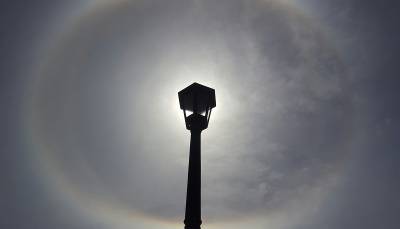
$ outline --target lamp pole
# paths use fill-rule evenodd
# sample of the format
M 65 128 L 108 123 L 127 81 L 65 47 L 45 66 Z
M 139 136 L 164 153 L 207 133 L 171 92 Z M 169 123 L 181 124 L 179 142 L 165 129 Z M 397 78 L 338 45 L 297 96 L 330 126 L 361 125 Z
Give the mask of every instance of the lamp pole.
M 191 134 L 190 146 L 187 189 L 186 206 L 184 225 L 185 223 L 185 229 L 199 229 L 202 222 L 201 217 L 201 131 L 207 128 L 203 124 L 205 123 L 204 117 L 200 115 L 196 115 L 189 120 L 189 126 Z
M 200 229 L 200 225 L 202 224 L 201 215 L 201 132 L 208 127 L 208 125 L 211 113 L 211 109 L 216 106 L 215 99 L 215 90 L 199 84 L 197 83 L 192 84 L 178 93 L 181 109 L 183 110 L 186 126 L 186 127 L 191 133 L 190 145 L 189 162 L 188 173 L 187 190 L 186 203 L 184 225 L 185 223 L 185 229 Z M 186 114 L 186 110 L 194 112 L 188 116 Z

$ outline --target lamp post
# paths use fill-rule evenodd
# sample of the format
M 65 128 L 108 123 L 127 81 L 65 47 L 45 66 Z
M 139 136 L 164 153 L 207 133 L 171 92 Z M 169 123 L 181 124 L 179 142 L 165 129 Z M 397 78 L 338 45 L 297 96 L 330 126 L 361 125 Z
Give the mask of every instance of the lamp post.
M 185 120 L 186 127 L 191 133 L 189 163 L 188 173 L 187 194 L 186 199 L 185 220 L 184 218 L 185 229 L 199 229 L 202 222 L 201 217 L 201 131 L 207 128 L 208 126 L 212 108 L 216 107 L 215 90 L 197 83 L 194 83 L 189 86 L 178 93 L 180 107 L 183 111 Z M 189 116 L 189 112 L 192 112 Z

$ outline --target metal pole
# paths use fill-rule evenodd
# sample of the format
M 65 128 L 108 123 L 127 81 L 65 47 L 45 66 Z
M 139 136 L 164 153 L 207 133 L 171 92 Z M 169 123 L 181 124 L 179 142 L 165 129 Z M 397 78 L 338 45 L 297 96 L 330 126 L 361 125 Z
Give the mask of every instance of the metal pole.
M 201 222 L 201 133 L 202 129 L 198 128 L 191 129 L 190 153 L 189 158 L 188 179 L 187 188 L 186 207 L 184 225 L 185 223 L 185 229 L 200 229 Z

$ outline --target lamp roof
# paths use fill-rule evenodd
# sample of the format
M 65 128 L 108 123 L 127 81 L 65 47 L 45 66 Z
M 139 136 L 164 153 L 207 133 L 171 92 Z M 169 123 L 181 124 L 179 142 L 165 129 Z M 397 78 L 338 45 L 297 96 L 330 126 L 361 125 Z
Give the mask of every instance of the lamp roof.
M 194 103 L 197 103 L 197 112 L 202 113 L 200 112 L 204 112 L 207 108 L 213 108 L 216 106 L 215 91 L 214 89 L 205 86 L 197 83 L 194 83 L 179 92 L 178 95 L 180 104 L 180 108 L 185 110 L 192 111 L 194 110 Z

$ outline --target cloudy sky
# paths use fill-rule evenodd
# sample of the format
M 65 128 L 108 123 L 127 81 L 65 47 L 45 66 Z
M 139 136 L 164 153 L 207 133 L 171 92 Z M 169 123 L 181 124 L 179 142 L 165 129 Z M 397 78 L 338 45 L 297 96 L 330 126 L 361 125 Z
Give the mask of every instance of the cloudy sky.
M 309 229 L 364 228 L 397 228 L 399 224 L 400 158 L 398 147 L 400 104 L 398 69 L 400 4 L 393 1 L 329 0 L 325 1 L 309 0 L 150 0 L 85 0 L 63 1 L 38 0 L 28 2 L 3 0 L 0 4 L 0 99 L 2 107 L 0 114 L 1 133 L 0 148 L 0 228 L 75 228 L 116 228 L 123 229 L 182 228 L 183 224 L 190 134 L 185 128 L 182 112 L 179 108 L 177 92 L 194 81 L 216 89 L 217 107 L 213 110 L 209 127 L 202 135 L 202 204 L 203 228 Z

